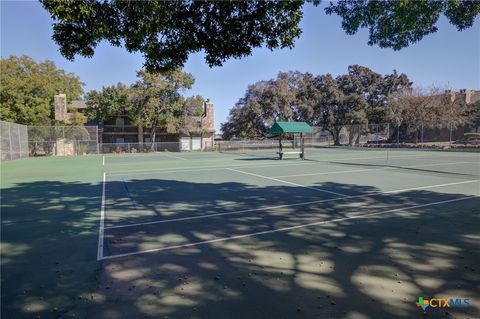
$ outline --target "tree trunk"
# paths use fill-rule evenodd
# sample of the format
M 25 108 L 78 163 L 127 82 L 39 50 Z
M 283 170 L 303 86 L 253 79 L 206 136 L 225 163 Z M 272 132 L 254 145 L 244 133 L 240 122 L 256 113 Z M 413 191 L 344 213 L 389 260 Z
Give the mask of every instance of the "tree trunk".
M 334 146 L 341 146 L 340 141 L 340 133 L 341 129 L 335 128 L 329 132 L 332 134 L 334 141 Z

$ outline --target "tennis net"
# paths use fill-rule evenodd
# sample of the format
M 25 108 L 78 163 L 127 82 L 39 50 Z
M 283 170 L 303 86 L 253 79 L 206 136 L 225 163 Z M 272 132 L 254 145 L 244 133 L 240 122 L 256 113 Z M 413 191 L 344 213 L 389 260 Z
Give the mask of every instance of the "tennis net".
M 433 149 L 365 147 L 330 146 L 318 143 L 313 144 L 306 142 L 305 147 L 305 160 L 320 162 L 331 165 L 354 166 L 368 168 L 393 170 L 413 174 L 436 174 L 465 179 L 480 179 L 480 151 L 468 151 Z M 252 157 L 268 159 L 278 159 L 279 140 L 270 140 L 252 141 L 230 141 L 226 143 L 218 143 L 218 149 L 220 153 L 233 154 L 239 157 Z M 290 140 L 286 140 L 281 142 L 283 151 L 300 150 L 298 144 Z
M 334 165 L 355 166 L 376 168 L 380 168 L 399 171 L 412 174 L 440 174 L 458 178 L 475 179 L 480 178 L 480 152 L 455 151 L 441 150 L 393 149 L 365 148 L 331 147 L 317 147 L 313 148 L 306 148 L 305 153 L 306 158 L 315 161 L 327 162 Z

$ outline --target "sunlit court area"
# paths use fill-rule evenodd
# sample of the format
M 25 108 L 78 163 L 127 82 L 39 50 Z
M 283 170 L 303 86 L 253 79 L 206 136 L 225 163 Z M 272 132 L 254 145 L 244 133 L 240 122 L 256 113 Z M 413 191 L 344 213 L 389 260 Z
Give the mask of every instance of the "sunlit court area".
M 0 1 L 0 319 L 402 319 L 427 318 L 480 319 L 480 2 L 467 0 L 207 1 L 54 0 Z

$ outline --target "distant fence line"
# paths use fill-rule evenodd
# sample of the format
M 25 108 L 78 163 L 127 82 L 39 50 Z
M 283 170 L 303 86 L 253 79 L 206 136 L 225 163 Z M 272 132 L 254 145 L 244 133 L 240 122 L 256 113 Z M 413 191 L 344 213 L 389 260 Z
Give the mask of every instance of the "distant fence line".
M 168 152 L 180 152 L 189 150 L 180 142 L 108 143 L 99 142 L 98 126 L 27 126 L 8 122 L 0 121 L 1 135 L 1 162 L 5 161 L 25 158 L 29 156 L 73 156 L 90 154 Z M 359 124 L 343 126 L 338 136 L 333 136 L 331 132 L 321 127 L 314 127 L 314 133 L 304 134 L 304 141 L 305 147 L 339 146 L 360 147 L 397 147 L 420 148 L 459 148 L 480 149 L 480 119 L 469 124 L 463 125 L 456 125 L 450 124 L 430 126 L 419 123 L 403 123 L 398 125 L 389 123 L 377 124 Z M 264 138 L 266 139 L 244 140 L 216 141 L 215 148 L 221 150 L 235 150 L 239 151 L 243 148 L 251 148 L 270 149 L 278 146 L 278 140 L 274 138 Z M 283 141 L 284 147 L 298 148 L 300 144 L 300 135 L 289 135 Z
M 357 147 L 432 148 L 438 149 L 443 148 L 463 148 L 476 149 L 480 150 L 480 125 L 476 125 L 475 123 L 480 124 L 480 119 L 473 124 L 461 125 L 456 125 L 450 124 L 430 126 L 419 124 L 406 123 L 397 125 L 389 123 L 375 124 L 359 124 L 342 126 L 338 136 L 334 136 L 331 132 L 321 127 L 314 127 L 314 132 L 303 134 L 303 138 L 305 147 L 339 146 Z M 278 147 L 278 139 L 272 137 L 263 139 L 242 139 L 223 141 L 217 141 L 217 145 L 220 150 L 234 150 L 239 151 L 243 148 L 247 149 L 256 148 L 273 148 Z M 287 133 L 282 143 L 283 147 L 289 147 L 296 148 L 300 147 L 300 138 L 299 134 L 288 135 Z
M 71 156 L 78 155 L 99 154 L 98 130 L 98 126 L 28 126 L 28 136 L 29 152 L 31 156 Z

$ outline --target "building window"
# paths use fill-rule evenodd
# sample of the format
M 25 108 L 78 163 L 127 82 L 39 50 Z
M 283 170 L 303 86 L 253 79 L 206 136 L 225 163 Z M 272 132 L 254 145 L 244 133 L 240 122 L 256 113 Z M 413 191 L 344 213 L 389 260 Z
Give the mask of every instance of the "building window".
M 117 119 L 116 117 L 116 126 L 124 126 L 124 118 L 122 118 L 118 117 Z

